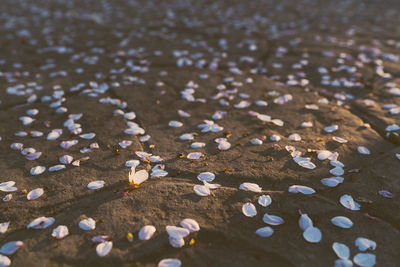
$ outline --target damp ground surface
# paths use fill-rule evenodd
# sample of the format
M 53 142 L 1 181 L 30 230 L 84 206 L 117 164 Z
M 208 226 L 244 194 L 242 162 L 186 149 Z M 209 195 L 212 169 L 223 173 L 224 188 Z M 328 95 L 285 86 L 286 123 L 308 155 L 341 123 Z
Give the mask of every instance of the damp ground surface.
M 2 1 L 0 17 L 0 184 L 0 247 L 11 241 L 23 241 L 18 251 L 0 250 L 0 266 L 107 266 L 157 266 L 162 259 L 172 258 L 175 266 L 232 266 L 335 266 L 374 266 L 398 266 L 400 242 L 400 1 L 255 0 L 251 1 L 91 1 L 41 1 Z M 201 228 L 176 242 L 170 239 L 165 226 L 178 226 L 185 217 L 195 220 Z M 322 235 L 311 243 L 307 231 L 298 226 L 301 215 L 307 214 Z M 146 170 L 150 177 L 138 185 L 127 180 L 133 164 L 136 172 Z M 91 238 L 103 235 L 101 242 L 113 242 L 111 251 L 102 251 Z M 148 224 L 157 228 L 149 240 L 144 241 L 139 231 Z M 342 215 L 353 223 L 344 230 L 330 220 Z M 68 235 L 55 239 L 52 234 L 59 224 L 68 227 Z M 349 257 L 333 250 L 332 245 L 336 242 L 346 245 L 350 251 Z M 93 230 L 84 230 L 78 223 L 90 217 L 97 223 Z M 37 230 L 26 228 L 32 221 L 45 216 Z M 209 171 L 216 176 L 204 183 L 198 174 Z M 355 240 L 366 237 L 364 251 Z M 269 236 L 263 237 L 255 231 L 264 227 Z M 259 197 L 264 196 L 272 202 L 259 205 Z M 243 183 L 251 183 L 253 190 L 243 190 Z M 269 215 L 279 216 L 272 223 Z

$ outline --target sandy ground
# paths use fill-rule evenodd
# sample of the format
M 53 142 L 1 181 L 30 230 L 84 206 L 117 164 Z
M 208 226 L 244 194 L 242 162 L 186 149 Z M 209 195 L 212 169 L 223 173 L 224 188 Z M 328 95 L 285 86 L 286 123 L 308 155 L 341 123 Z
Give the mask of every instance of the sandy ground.
M 376 241 L 376 266 L 398 266 L 400 262 L 400 161 L 395 155 L 400 152 L 398 130 L 390 134 L 385 127 L 400 123 L 399 116 L 383 105 L 400 106 L 400 96 L 390 95 L 390 88 L 400 87 L 400 28 L 399 19 L 400 5 L 398 1 L 321 1 L 314 0 L 260 1 L 93 1 L 79 1 L 1 1 L 0 36 L 0 182 L 15 181 L 17 189 L 11 201 L 0 203 L 0 222 L 11 222 L 7 232 L 0 235 L 0 246 L 10 241 L 21 240 L 25 245 L 9 257 L 14 266 L 155 266 L 164 258 L 177 258 L 186 266 L 333 266 L 337 257 L 331 248 L 334 241 L 345 244 L 350 248 L 351 258 L 359 252 L 354 243 L 359 236 Z M 127 160 L 138 159 L 135 151 L 145 151 L 162 157 L 168 176 L 152 177 L 135 189 L 129 188 Z M 344 183 L 332 188 L 323 185 L 320 180 L 331 176 L 329 160 L 321 161 L 307 149 L 336 151 L 344 166 Z M 178 224 L 184 218 L 196 219 L 201 229 L 187 237 L 183 248 L 172 248 L 164 227 Z M 140 142 L 139 137 L 125 134 L 127 120 L 114 113 L 118 106 L 99 102 L 105 98 L 119 99 L 124 112 L 135 111 L 135 120 L 151 137 L 148 142 Z M 29 172 L 32 167 L 57 165 L 59 157 L 67 154 L 76 159 L 91 157 L 79 166 L 33 176 Z M 306 242 L 298 225 L 299 210 L 308 215 L 322 232 L 322 240 L 316 244 Z M 213 172 L 220 187 L 204 198 L 196 195 L 192 186 L 202 183 L 195 177 L 205 171 Z M 275 233 L 266 239 L 254 233 L 264 225 L 263 216 L 266 212 L 282 217 L 286 223 L 273 227 Z M 64 124 L 70 114 L 84 114 L 78 122 L 85 133 L 97 133 L 93 140 L 85 140 L 68 131 Z M 223 118 L 214 121 L 224 129 L 215 133 L 203 133 L 196 127 L 218 110 L 228 112 Z M 92 238 L 98 235 L 112 235 L 113 249 L 106 257 L 98 257 Z M 293 161 L 285 146 L 294 146 L 317 165 L 313 170 L 302 168 Z M 16 141 L 43 153 L 39 159 L 30 161 L 9 146 Z M 53 217 L 56 223 L 42 231 L 25 228 L 32 220 L 42 216 Z M 352 211 L 342 206 L 338 200 L 345 194 L 351 195 L 361 206 L 361 211 Z M 145 225 L 154 225 L 158 231 L 149 241 L 139 241 L 138 232 Z M 352 229 L 340 229 L 329 221 L 336 216 L 346 216 L 354 222 Z M 96 230 L 83 232 L 78 226 L 79 221 L 90 216 L 97 221 Z M 288 193 L 290 185 L 303 185 L 314 188 L 316 193 L 309 195 Z M 262 122 L 248 111 L 265 114 L 285 122 L 283 126 Z M 70 235 L 58 241 L 50 235 L 57 225 L 67 225 Z M 40 110 L 32 124 L 25 126 L 18 119 L 34 108 Z M 192 103 L 182 98 L 182 92 L 191 80 L 196 86 Z M 242 204 L 250 202 L 256 206 L 257 215 L 251 218 L 243 215 Z M 238 189 L 244 181 L 262 186 L 261 194 Z M 213 139 L 226 136 L 231 145 L 230 150 L 220 151 Z M 36 188 L 43 188 L 45 193 L 37 200 L 27 201 L 26 193 Z M 284 104 L 273 103 L 277 97 L 270 91 L 276 91 L 280 95 L 291 94 L 292 100 Z M 47 133 L 56 128 L 64 129 L 58 140 L 46 141 Z M 256 200 L 263 194 L 270 195 L 273 203 L 265 209 Z M 43 131 L 43 137 L 17 137 L 15 132 Z M 96 180 L 106 181 L 103 189 L 87 190 L 87 184 Z M 60 148 L 60 142 L 79 138 L 79 143 L 67 150 Z M 97 141 L 99 148 L 83 155 L 79 150 Z M 50 104 L 60 99 L 67 112 L 59 113 Z M 185 157 L 195 150 L 204 154 L 199 160 L 190 160 Z M 181 141 L 178 136 L 185 133 L 195 133 L 194 141 Z M 336 124 L 340 127 L 335 133 L 326 133 L 323 128 Z M 143 162 L 136 168 L 150 170 L 156 163 Z M 372 154 L 364 155 L 356 152 L 359 146 L 366 146 Z M 204 148 L 192 149 L 189 144 L 195 141 L 207 144 Z M 184 126 L 177 128 L 167 126 L 171 120 L 181 121 Z M 234 108 L 240 101 L 249 101 L 250 106 L 242 109 Z M 256 146 L 249 143 L 252 138 L 265 139 L 262 145 Z M 380 189 L 390 191 L 395 197 L 387 198 L 379 194 Z M 133 141 L 125 150 L 117 144 L 123 140 Z M 302 138 L 298 143 L 287 138 L 297 132 Z M 333 135 L 349 141 L 342 145 L 332 140 Z M 178 117 L 178 109 L 192 114 L 189 118 Z M 312 122 L 313 128 L 301 128 L 301 122 Z M 129 231 L 135 236 L 131 243 L 125 238 Z M 318 104 L 319 110 L 306 109 L 309 104 Z M 256 106 L 256 100 L 267 101 L 267 106 Z M 275 134 L 282 137 L 277 143 L 269 139 Z M 229 90 L 233 92 L 218 98 L 213 96 Z M 98 90 L 100 84 L 107 84 L 108 90 Z M 82 87 L 75 91 L 70 89 L 81 83 Z M 218 90 L 218 85 L 225 85 L 226 90 Z M 229 106 L 220 105 L 223 98 Z M 9 193 L 0 192 L 2 199 Z

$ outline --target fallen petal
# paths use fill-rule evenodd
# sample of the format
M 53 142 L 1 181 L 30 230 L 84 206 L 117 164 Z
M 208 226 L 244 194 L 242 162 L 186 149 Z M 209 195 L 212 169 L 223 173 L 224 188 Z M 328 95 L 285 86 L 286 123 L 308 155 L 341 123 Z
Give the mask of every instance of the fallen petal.
M 311 243 L 317 243 L 321 241 L 322 236 L 321 232 L 318 228 L 314 227 L 309 227 L 303 232 L 303 236 L 305 240 Z
M 68 235 L 69 233 L 67 226 L 63 225 L 59 225 L 57 228 L 53 229 L 52 236 L 57 239 L 62 239 Z
M 148 240 L 153 236 L 156 231 L 156 228 L 154 226 L 150 225 L 146 225 L 141 228 L 138 235 L 140 240 Z
M 107 255 L 111 250 L 113 245 L 112 241 L 104 241 L 106 242 L 99 243 L 96 247 L 96 252 L 99 257 L 103 257 Z
M 270 237 L 274 232 L 274 230 L 270 227 L 266 226 L 268 227 L 264 227 L 257 229 L 255 233 L 260 236 L 263 237 Z
M 96 227 L 96 222 L 95 220 L 91 218 L 86 218 L 88 219 L 84 219 L 79 222 L 79 227 L 83 230 L 87 231 L 94 230 Z
M 245 203 L 242 207 L 242 211 L 245 216 L 249 217 L 253 217 L 257 215 L 257 211 L 255 207 L 252 203 Z

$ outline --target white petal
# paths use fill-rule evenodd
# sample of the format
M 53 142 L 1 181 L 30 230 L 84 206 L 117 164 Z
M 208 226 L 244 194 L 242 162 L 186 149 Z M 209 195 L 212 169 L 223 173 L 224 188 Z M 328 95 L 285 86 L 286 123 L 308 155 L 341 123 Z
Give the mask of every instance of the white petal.
M 96 252 L 99 257 L 103 257 L 107 255 L 111 250 L 113 245 L 112 241 L 104 241 L 106 242 L 99 243 L 96 247 Z
M 206 144 L 201 142 L 195 142 L 191 144 L 191 148 L 200 148 L 205 147 Z
M 212 182 L 215 178 L 215 174 L 214 174 L 210 172 L 204 172 L 200 173 L 197 177 L 200 181 Z
M 222 185 L 218 184 L 211 184 L 205 181 L 203 181 L 204 186 L 205 186 L 210 189 L 215 189 L 220 187 Z
M 350 255 L 350 249 L 345 244 L 337 243 L 339 242 L 334 242 L 332 246 L 333 249 L 335 253 L 339 258 L 344 259 L 349 259 Z
M 252 143 L 250 144 L 256 145 L 260 145 L 264 142 L 263 141 L 257 138 L 252 139 L 250 142 Z
M 94 181 L 89 183 L 87 186 L 87 188 L 92 190 L 99 189 L 105 186 L 104 185 L 105 182 L 101 180 L 97 180 L 99 181 Z
M 339 126 L 338 128 L 338 125 L 333 125 L 331 126 L 325 127 L 324 130 L 325 132 L 330 133 L 338 130 Z
M 325 178 L 321 179 L 321 183 L 326 186 L 330 187 L 334 187 L 343 182 L 344 178 L 340 177 L 332 177 L 328 178 Z
M 228 150 L 231 146 L 231 144 L 230 143 L 226 141 L 223 141 L 218 144 L 218 149 L 222 151 Z
M 124 140 L 119 143 L 119 144 L 121 148 L 125 148 L 131 145 L 132 145 L 133 141 L 128 140 Z
M 300 193 L 308 195 L 309 194 L 314 194 L 315 192 L 315 190 L 309 187 L 300 185 L 293 185 L 289 187 L 288 191 L 291 193 Z
M 183 126 L 183 123 L 178 121 L 170 121 L 168 125 L 171 127 L 178 128 Z
M 316 167 L 316 165 L 310 161 L 302 160 L 301 160 L 297 162 L 298 165 L 304 168 L 311 169 L 317 168 Z
M 375 265 L 376 263 L 376 257 L 374 254 L 368 253 L 359 253 L 355 255 L 353 259 L 354 263 L 362 267 L 371 267 Z
M 255 207 L 252 203 L 245 203 L 242 207 L 242 211 L 245 216 L 249 217 L 253 217 L 257 215 L 257 211 Z
M 318 228 L 314 227 L 309 227 L 303 232 L 303 236 L 305 240 L 311 243 L 317 243 L 321 241 L 322 236 L 321 232 Z
M 142 183 L 148 179 L 149 175 L 147 171 L 145 170 L 141 170 L 137 172 L 133 175 L 133 181 L 135 185 L 138 185 Z
M 69 233 L 67 226 L 61 225 L 60 224 L 57 228 L 53 229 L 52 236 L 57 239 L 62 239 L 68 235 Z
M 276 125 L 279 126 L 283 126 L 284 124 L 284 122 L 282 120 L 278 119 L 273 119 L 271 122 Z
M 270 140 L 276 142 L 281 140 L 281 137 L 279 135 L 275 135 L 275 134 L 271 136 L 270 135 Z
M 3 196 L 3 201 L 6 202 L 10 201 L 11 199 L 12 201 L 12 194 L 7 194 L 4 198 Z
M 193 160 L 197 160 L 204 154 L 200 152 L 192 152 L 188 154 L 187 157 L 189 159 Z
M 8 182 L 4 182 L 0 184 L 0 188 L 11 187 L 15 185 L 15 182 L 13 181 L 6 181 Z
M 64 165 L 61 164 L 57 165 L 49 167 L 49 172 L 53 172 L 58 171 L 62 169 L 64 169 L 67 167 Z
M 184 246 L 185 243 L 183 238 L 174 238 L 170 236 L 169 237 L 169 243 L 170 243 L 172 247 L 176 248 L 180 248 Z
M 3 222 L 5 223 L 0 223 L 0 233 L 3 234 L 7 231 L 9 226 L 10 222 Z
M 135 168 L 140 165 L 140 161 L 138 160 L 128 160 L 127 162 L 126 160 L 125 166 L 128 167 L 135 167 Z
M 14 187 L 15 183 L 14 181 L 6 181 L 8 182 L 4 182 L 0 184 L 0 191 L 5 192 L 13 192 L 17 190 L 17 187 Z
M 11 265 L 11 260 L 6 256 L 4 256 L 0 254 L 0 267 L 7 267 Z
M 181 261 L 179 259 L 167 258 L 168 259 L 164 259 L 159 262 L 157 267 L 180 267 L 181 265 Z
M 356 202 L 353 200 L 352 196 L 348 195 L 342 195 L 340 199 L 340 203 L 345 207 L 351 210 L 360 210 L 360 205 Z
M 343 216 L 336 216 L 331 219 L 332 224 L 333 224 L 338 227 L 346 229 L 351 228 L 353 226 L 353 222 L 348 218 Z
M 154 226 L 150 225 L 146 225 L 141 228 L 138 235 L 140 240 L 148 240 L 153 236 L 156 231 L 156 228 Z
M 327 150 L 319 150 L 317 153 L 319 161 L 320 160 L 324 160 L 329 158 L 329 156 L 333 155 L 331 154 L 333 153 Z
M 298 223 L 300 228 L 304 231 L 308 228 L 311 227 L 313 227 L 313 223 L 312 221 L 307 214 L 301 214 L 300 218 Z
M 41 217 L 37 218 L 28 224 L 27 228 L 30 229 L 44 229 L 50 226 L 54 223 L 55 219 L 51 217 Z
M 12 143 L 10 146 L 11 149 L 16 150 L 22 150 L 23 148 L 23 144 L 21 143 Z
M 351 260 L 347 259 L 337 259 L 334 264 L 334 267 L 353 267 L 353 262 Z
M 172 226 L 166 226 L 166 230 L 169 236 L 175 239 L 179 239 L 184 238 L 190 234 L 190 231 L 188 229 L 180 227 Z
M 112 237 L 108 235 L 100 235 L 96 236 L 92 238 L 92 242 L 97 243 L 101 243 L 107 241 L 109 241 Z
M 39 158 L 42 154 L 42 152 L 33 152 L 35 153 L 30 153 L 25 156 L 26 159 L 29 160 L 35 160 Z
M 19 118 L 23 124 L 24 125 L 29 125 L 35 120 L 32 118 L 27 116 L 23 116 Z
M 270 237 L 274 232 L 274 230 L 270 227 L 266 226 L 268 227 L 264 227 L 257 229 L 255 233 L 260 236 L 263 237 Z
M 369 149 L 365 147 L 361 146 L 360 145 L 357 149 L 360 154 L 364 154 L 369 155 L 370 153 Z
M 180 225 L 184 228 L 190 231 L 191 233 L 196 232 L 200 230 L 200 227 L 198 223 L 194 219 L 186 218 L 180 222 Z
M 270 205 L 272 201 L 271 197 L 268 195 L 262 195 L 258 198 L 258 202 L 261 206 L 266 207 Z
M 23 150 L 22 148 L 21 154 L 25 156 L 31 153 L 35 153 L 37 151 L 33 148 L 24 148 Z
M 36 189 L 35 189 L 31 191 L 27 194 L 27 199 L 30 200 L 34 200 L 38 198 L 43 195 L 44 191 L 42 188 L 38 188 Z
M 163 177 L 169 174 L 168 173 L 168 172 L 164 170 L 158 169 L 160 170 L 153 170 L 151 174 L 152 177 Z
M 60 131 L 56 131 L 54 130 L 50 132 L 47 136 L 47 140 L 55 140 L 61 136 L 62 132 L 62 130 Z
M 258 185 L 254 183 L 250 183 L 246 182 L 240 185 L 239 189 L 247 191 L 250 191 L 258 193 L 262 191 L 262 188 Z
M 182 135 L 179 137 L 181 140 L 193 140 L 194 138 L 193 134 L 187 133 Z
M 277 226 L 275 225 L 280 225 L 284 223 L 284 221 L 281 217 L 273 215 L 270 215 L 266 213 L 263 218 L 263 221 L 268 224 L 270 225 Z
M 200 196 L 209 196 L 211 193 L 209 187 L 208 187 L 204 185 L 195 185 L 194 188 L 195 193 Z
M 96 227 L 96 222 L 95 220 L 91 218 L 86 218 L 88 219 L 84 219 L 79 222 L 79 227 L 83 230 L 87 231 L 94 230 Z
M 375 250 L 376 248 L 376 242 L 372 240 L 366 238 L 360 237 L 356 239 L 355 244 L 361 252 L 362 251 L 371 250 Z
M 30 174 L 33 175 L 39 175 L 43 173 L 46 169 L 46 167 L 42 166 L 37 166 L 32 168 L 31 167 Z
M 0 249 L 0 253 L 4 254 L 5 255 L 11 255 L 13 254 L 25 244 L 21 241 L 11 241 L 3 245 Z
M 94 133 L 87 133 L 85 134 L 78 135 L 82 138 L 88 140 L 92 139 L 97 135 Z
M 337 176 L 341 176 L 345 173 L 344 172 L 343 168 L 339 167 L 336 167 L 332 169 L 331 168 L 330 173 L 333 175 Z
M 60 163 L 68 165 L 69 164 L 73 161 L 73 157 L 69 155 L 63 155 L 65 156 L 61 156 L 59 159 Z
M 68 149 L 77 144 L 78 142 L 78 140 L 74 140 L 76 139 L 73 140 L 63 141 L 60 143 L 60 147 L 62 147 L 64 149 Z
M 299 134 L 295 133 L 293 134 L 292 134 L 287 138 L 291 139 L 289 140 L 298 141 L 296 142 L 301 141 L 301 136 Z
M 128 120 L 132 120 L 136 118 L 136 116 L 135 112 L 129 112 L 124 114 L 124 118 Z
M 349 141 L 347 140 L 346 139 L 334 136 L 333 135 L 332 139 L 337 142 L 340 143 L 346 143 Z
M 313 123 L 311 122 L 303 122 L 301 125 L 302 128 L 311 128 L 313 125 Z

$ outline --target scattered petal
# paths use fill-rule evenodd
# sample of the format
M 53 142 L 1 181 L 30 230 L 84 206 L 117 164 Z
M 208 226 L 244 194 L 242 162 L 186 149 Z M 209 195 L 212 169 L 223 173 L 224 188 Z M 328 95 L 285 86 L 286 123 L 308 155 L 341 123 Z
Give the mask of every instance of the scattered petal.
M 195 185 L 194 188 L 195 193 L 198 195 L 203 197 L 204 196 L 209 196 L 211 194 L 210 189 L 208 186 L 202 185 Z
M 264 213 L 263 221 L 268 224 L 271 225 L 275 226 L 280 225 L 284 223 L 284 221 L 281 217 L 273 215 L 270 215 L 266 213 L 265 215 Z
M 309 227 L 303 232 L 303 236 L 305 240 L 311 243 L 317 243 L 321 241 L 322 236 L 321 232 L 318 228 L 314 227 Z
M 42 166 L 37 166 L 32 168 L 31 167 L 30 174 L 33 175 L 39 175 L 43 173 L 46 169 L 46 167 Z
M 153 236 L 156 231 L 156 228 L 154 226 L 150 225 L 146 225 L 141 228 L 139 232 L 139 239 L 142 240 L 148 240 Z
M 342 195 L 340 199 L 340 203 L 345 207 L 351 210 L 360 210 L 360 205 L 356 202 L 353 200 L 352 196 L 348 195 Z
M 249 217 L 253 217 L 257 215 L 257 211 L 255 207 L 252 203 L 245 203 L 242 207 L 242 211 L 245 216 Z
M 332 224 L 333 224 L 338 227 L 346 229 L 351 228 L 353 226 L 353 222 L 348 218 L 343 216 L 336 216 L 331 219 Z
M 88 219 L 84 219 L 79 222 L 79 227 L 83 230 L 87 231 L 94 230 L 96 227 L 96 222 L 95 220 L 91 218 L 86 218 Z
M 262 188 L 258 185 L 254 183 L 250 183 L 246 182 L 240 185 L 239 189 L 247 191 L 251 191 L 253 192 L 260 193 L 262 190 Z
M 181 261 L 179 259 L 167 258 L 162 260 L 158 263 L 158 267 L 180 267 L 181 265 Z
M 255 233 L 260 236 L 263 237 L 270 237 L 274 232 L 274 231 L 271 227 L 265 226 L 267 227 L 264 227 L 257 229 Z
M 97 180 L 99 181 L 94 181 L 89 183 L 87 187 L 88 189 L 93 190 L 99 189 L 105 186 L 104 185 L 105 182 L 101 180 Z
M 106 242 L 99 243 L 96 247 L 96 252 L 99 257 L 103 257 L 107 255 L 111 250 L 113 245 L 112 241 L 104 241 Z
M 355 255 L 353 259 L 354 263 L 362 267 L 371 267 L 375 265 L 376 263 L 376 257 L 374 254 L 368 253 L 359 253 Z
M 350 249 L 345 244 L 337 243 L 339 242 L 334 242 L 332 246 L 333 249 L 336 255 L 341 259 L 349 259 L 350 255 Z
M 38 188 L 36 189 L 35 189 L 31 191 L 27 194 L 27 199 L 30 200 L 34 200 L 38 198 L 43 195 L 44 191 L 42 188 Z
M 28 224 L 27 228 L 30 229 L 44 229 L 52 225 L 55 221 L 55 219 L 51 217 L 40 217 L 38 218 L 37 218 L 30 223 Z
M 270 196 L 268 195 L 262 195 L 258 198 L 258 202 L 261 206 L 265 207 L 269 206 L 272 202 L 272 200 Z
M 214 174 L 210 172 L 204 172 L 200 173 L 197 177 L 200 181 L 212 182 L 215 178 L 215 174 Z
M 67 226 L 63 225 L 59 225 L 58 227 L 53 229 L 52 236 L 55 238 L 60 240 L 64 238 L 68 235 L 69 235 L 69 232 Z
M 180 222 L 180 225 L 184 228 L 190 231 L 191 233 L 196 232 L 200 230 L 200 227 L 198 223 L 194 219 L 186 218 Z
M 13 254 L 23 246 L 25 244 L 21 241 L 11 241 L 3 245 L 0 249 L 0 253 L 4 254 L 5 255 L 11 255 Z

